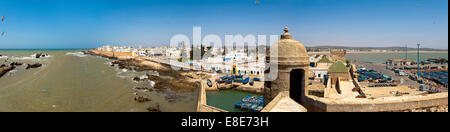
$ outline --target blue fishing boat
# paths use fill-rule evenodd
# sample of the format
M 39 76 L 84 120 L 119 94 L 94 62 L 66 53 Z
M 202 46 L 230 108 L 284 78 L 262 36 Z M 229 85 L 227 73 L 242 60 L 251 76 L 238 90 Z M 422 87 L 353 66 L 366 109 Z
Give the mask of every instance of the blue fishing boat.
M 259 97 L 248 95 L 247 96 L 243 98 L 241 102 L 235 103 L 235 108 L 239 108 L 243 110 L 245 110 L 251 112 L 260 112 L 263 108 L 263 97 Z
M 254 81 L 261 81 L 261 79 L 259 78 L 253 78 Z
M 239 79 L 234 79 L 233 81 L 237 83 L 241 83 L 245 80 L 241 78 Z
M 256 111 L 256 108 L 260 105 L 256 104 L 251 104 L 253 105 L 249 106 L 248 110 L 249 108 L 249 111 L 253 111 L 251 112 Z
M 243 103 L 244 102 L 239 102 L 235 104 L 235 108 L 241 108 L 241 106 Z
M 213 85 L 212 81 L 209 79 L 207 81 L 207 85 L 210 87 L 214 86 Z
M 228 84 L 232 84 L 233 80 L 225 80 L 225 83 Z
M 216 83 L 222 84 L 220 83 L 225 83 L 225 81 L 220 79 L 218 79 L 217 78 Z
M 261 112 L 262 111 L 264 107 L 263 106 L 259 106 L 256 108 L 256 112 Z
M 250 106 L 254 104 L 250 103 L 245 103 L 241 108 L 241 109 L 246 110 L 250 110 Z
M 235 75 L 235 78 L 243 78 L 243 75 Z
M 229 78 L 229 76 L 228 75 L 220 77 L 221 80 L 225 80 Z
M 242 84 L 246 85 L 248 82 L 249 84 L 250 78 L 247 78 L 243 80 L 242 83 Z

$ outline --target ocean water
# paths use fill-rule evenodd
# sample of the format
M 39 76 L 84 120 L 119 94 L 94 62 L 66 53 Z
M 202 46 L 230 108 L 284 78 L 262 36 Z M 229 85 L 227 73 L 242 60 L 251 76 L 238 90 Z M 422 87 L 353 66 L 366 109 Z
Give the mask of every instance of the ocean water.
M 195 91 L 175 91 L 159 92 L 137 91 L 133 89 L 138 86 L 150 86 L 152 82 L 136 82 L 132 80 L 133 77 L 145 75 L 146 73 L 155 74 L 155 71 L 140 72 L 121 70 L 116 67 L 111 67 L 110 60 L 101 57 L 82 54 L 80 50 L 0 50 L 0 54 L 4 56 L 0 58 L 0 64 L 9 64 L 12 62 L 21 62 L 25 64 L 19 67 L 0 78 L 0 111 L 50 111 L 75 112 L 79 111 L 96 112 L 108 111 L 115 112 L 145 112 L 149 106 L 160 105 L 161 110 L 166 112 L 187 111 L 195 111 L 197 95 Z M 148 96 L 152 101 L 143 103 L 134 102 L 135 94 Z M 40 63 L 44 65 L 39 68 L 26 70 L 26 64 L 32 64 L 35 63 Z M 37 59 L 32 55 L 40 52 L 49 54 L 50 57 Z M 167 101 L 167 97 L 177 95 L 174 102 Z
M 346 55 L 347 59 L 352 61 L 369 62 L 385 63 L 388 59 L 402 59 L 406 58 L 406 57 L 405 53 L 350 53 Z M 420 60 L 423 61 L 427 60 L 429 58 L 443 58 L 448 59 L 448 53 L 420 53 Z M 417 53 L 408 53 L 408 60 L 415 61 L 417 61 Z

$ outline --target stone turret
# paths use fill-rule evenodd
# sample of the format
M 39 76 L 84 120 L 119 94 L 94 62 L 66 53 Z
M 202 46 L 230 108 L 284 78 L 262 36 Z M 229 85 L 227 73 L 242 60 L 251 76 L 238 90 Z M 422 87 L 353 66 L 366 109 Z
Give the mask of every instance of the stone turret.
M 285 33 L 281 35 L 281 39 L 277 43 L 272 45 L 271 48 L 277 48 L 278 50 L 277 55 L 270 56 L 270 53 L 267 54 L 266 62 L 273 64 L 278 64 L 278 73 L 277 78 L 273 81 L 266 81 L 264 91 L 264 100 L 266 105 L 276 97 L 279 93 L 284 92 L 289 92 L 289 96 L 294 100 L 299 103 L 301 103 L 301 99 L 305 96 L 308 76 L 309 58 L 307 51 L 304 45 L 297 41 L 293 39 L 292 35 L 289 33 L 289 29 L 287 27 L 284 29 Z M 269 61 L 277 59 L 279 62 L 271 62 Z

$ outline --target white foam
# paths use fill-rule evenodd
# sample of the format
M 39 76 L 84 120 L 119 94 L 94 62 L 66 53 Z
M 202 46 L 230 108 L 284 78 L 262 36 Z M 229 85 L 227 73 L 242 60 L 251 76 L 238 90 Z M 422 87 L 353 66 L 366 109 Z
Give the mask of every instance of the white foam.
M 16 75 L 14 74 L 18 71 L 16 70 L 13 70 L 9 71 L 8 75 L 11 76 Z
M 140 75 L 140 80 L 148 79 L 148 76 L 144 75 L 142 75 L 141 77 Z
M 71 55 L 80 57 L 84 57 L 88 56 L 86 55 L 82 52 L 69 52 L 65 54 L 67 55 Z
M 36 54 L 33 54 L 28 57 L 13 57 L 15 56 L 11 57 L 11 59 L 16 60 L 37 60 L 43 58 L 48 58 L 53 57 L 51 55 L 47 55 L 44 57 L 36 58 Z
M 156 83 L 154 81 L 150 81 L 151 88 L 152 87 L 154 87 Z
M 12 57 L 13 60 L 33 60 L 38 59 L 34 56 L 29 56 L 31 57 Z

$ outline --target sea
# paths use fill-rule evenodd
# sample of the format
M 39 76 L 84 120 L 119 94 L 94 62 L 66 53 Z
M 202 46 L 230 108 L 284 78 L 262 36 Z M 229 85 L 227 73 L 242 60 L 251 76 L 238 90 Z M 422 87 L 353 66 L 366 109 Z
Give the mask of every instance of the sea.
M 404 54 L 406 53 L 348 53 L 346 56 L 347 59 L 351 61 L 367 62 L 384 63 L 389 59 L 405 59 L 407 55 L 407 58 L 409 60 L 418 62 L 417 61 L 418 57 L 417 53 L 408 53 L 408 55 Z M 429 58 L 443 58 L 448 60 L 448 52 L 446 53 L 420 53 L 420 61 L 425 61 Z
M 140 77 L 147 74 L 158 75 L 156 71 L 150 71 L 140 72 L 124 70 L 111 66 L 111 60 L 97 56 L 85 55 L 79 50 L 69 50 L 0 50 L 0 64 L 9 64 L 13 62 L 20 62 L 25 64 L 18 67 L 0 78 L 0 111 L 5 112 L 15 111 L 16 112 L 146 112 L 148 107 L 159 105 L 162 112 L 192 112 L 196 110 L 197 91 L 173 91 L 169 89 L 165 92 L 147 91 L 143 91 L 135 90 L 136 87 L 151 87 L 152 82 L 137 82 L 132 80 L 135 76 Z M 152 101 L 141 103 L 133 101 L 138 95 L 148 97 Z M 42 63 L 43 67 L 32 69 L 26 69 L 26 64 Z M 50 56 L 37 59 L 35 53 L 44 53 Z M 175 101 L 168 101 L 166 97 L 176 95 Z

